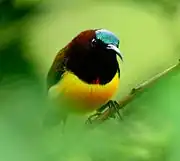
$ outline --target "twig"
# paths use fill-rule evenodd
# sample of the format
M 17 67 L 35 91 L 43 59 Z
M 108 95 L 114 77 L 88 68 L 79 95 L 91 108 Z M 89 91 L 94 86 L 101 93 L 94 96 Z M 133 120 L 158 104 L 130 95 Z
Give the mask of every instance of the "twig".
M 144 89 L 148 87 L 154 83 L 162 77 L 169 73 L 170 72 L 175 69 L 175 68 L 180 66 L 180 58 L 179 61 L 176 65 L 174 65 L 168 68 L 162 72 L 158 74 L 146 81 L 145 81 L 131 90 L 131 91 L 128 95 L 118 102 L 119 104 L 119 110 L 123 109 L 127 104 L 131 102 L 138 93 L 143 91 Z M 87 123 L 101 123 L 106 120 L 108 119 L 111 114 L 116 112 L 115 110 L 111 111 L 113 110 L 108 108 L 106 109 L 102 112 L 92 119 L 88 119 Z

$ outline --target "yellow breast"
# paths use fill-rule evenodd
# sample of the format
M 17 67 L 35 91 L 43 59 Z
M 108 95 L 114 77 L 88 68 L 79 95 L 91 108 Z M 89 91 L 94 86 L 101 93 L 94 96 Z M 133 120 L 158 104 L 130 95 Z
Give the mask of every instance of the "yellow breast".
M 78 109 L 75 110 L 79 110 L 83 112 L 91 112 L 100 107 L 108 101 L 110 100 L 117 90 L 119 83 L 119 81 L 118 72 L 111 81 L 105 85 L 92 84 L 88 84 L 82 81 L 76 76 L 73 73 L 67 72 L 63 75 L 63 78 L 54 86 L 50 88 L 49 93 L 50 98 L 56 99 L 57 100 L 61 100 L 62 96 L 67 101 L 71 102 L 71 104 L 76 104 Z

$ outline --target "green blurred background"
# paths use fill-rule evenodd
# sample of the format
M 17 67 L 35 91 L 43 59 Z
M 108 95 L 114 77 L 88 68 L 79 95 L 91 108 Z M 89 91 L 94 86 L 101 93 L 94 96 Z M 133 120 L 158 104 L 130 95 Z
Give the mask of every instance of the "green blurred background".
M 116 96 L 118 100 L 127 95 L 132 88 L 138 84 L 176 63 L 180 56 L 179 52 L 180 48 L 180 4 L 179 0 L 116 0 L 110 1 L 96 0 L 73 0 L 69 1 L 45 0 L 0 0 L 0 160 L 5 161 L 98 161 L 122 160 L 127 161 L 150 161 L 179 160 L 179 129 L 178 125 L 180 78 L 180 73 L 178 68 L 160 80 L 142 93 L 136 96 L 133 102 L 128 104 L 124 113 L 124 121 L 119 123 L 117 120 L 111 120 L 103 124 L 92 130 L 84 130 L 83 122 L 78 118 L 73 118 L 68 121 L 65 134 L 63 136 L 59 127 L 52 129 L 44 129 L 41 124 L 44 112 L 47 107 L 46 99 L 46 94 L 44 90 L 45 76 L 57 52 L 65 45 L 77 34 L 83 30 L 90 28 L 105 28 L 111 30 L 119 36 L 121 41 L 120 47 L 124 55 L 125 62 L 121 64 L 121 83 L 120 88 Z

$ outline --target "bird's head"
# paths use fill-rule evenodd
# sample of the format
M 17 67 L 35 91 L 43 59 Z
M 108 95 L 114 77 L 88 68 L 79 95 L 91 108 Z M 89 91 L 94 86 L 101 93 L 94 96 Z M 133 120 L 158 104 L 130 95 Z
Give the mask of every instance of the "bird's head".
M 120 41 L 116 35 L 110 31 L 109 31 L 105 29 L 96 29 L 94 30 L 87 30 L 82 32 L 73 39 L 68 45 L 68 50 L 69 52 L 67 60 L 67 69 L 74 73 L 74 74 L 87 83 L 92 84 L 106 84 L 110 82 L 118 71 L 120 75 L 120 71 L 119 66 L 117 59 L 118 55 L 122 61 L 123 57 L 120 51 L 119 47 Z

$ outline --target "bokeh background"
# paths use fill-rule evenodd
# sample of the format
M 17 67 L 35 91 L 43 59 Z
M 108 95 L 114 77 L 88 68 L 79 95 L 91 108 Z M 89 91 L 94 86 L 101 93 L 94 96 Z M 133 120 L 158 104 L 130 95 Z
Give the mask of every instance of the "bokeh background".
M 58 127 L 51 129 L 46 129 L 42 127 L 42 122 L 43 114 L 48 105 L 46 102 L 46 93 L 44 89 L 45 77 L 56 53 L 65 45 L 77 34 L 83 30 L 90 28 L 105 28 L 111 30 L 119 36 L 121 41 L 120 48 L 124 55 L 125 62 L 121 64 L 121 86 L 115 98 L 119 100 L 129 93 L 130 90 L 138 84 L 148 79 L 172 65 L 177 63 L 180 56 L 180 35 L 179 31 L 180 25 L 180 4 L 179 0 L 116 0 L 109 1 L 104 0 L 73 0 L 69 1 L 45 0 L 0 0 L 0 160 L 6 161 L 108 161 L 113 160 L 136 161 L 150 161 L 179 160 L 179 110 L 180 76 L 179 67 L 140 94 L 130 103 L 125 107 L 124 118 L 122 122 L 115 120 L 110 120 L 103 124 L 92 130 L 85 130 L 83 123 L 80 118 L 73 118 L 69 120 L 64 135 L 61 134 L 61 129 Z

